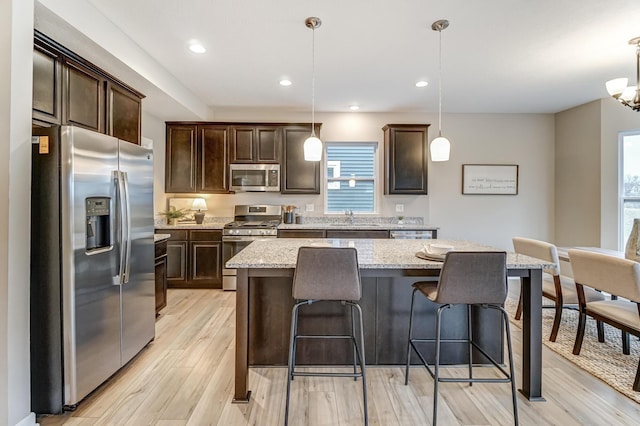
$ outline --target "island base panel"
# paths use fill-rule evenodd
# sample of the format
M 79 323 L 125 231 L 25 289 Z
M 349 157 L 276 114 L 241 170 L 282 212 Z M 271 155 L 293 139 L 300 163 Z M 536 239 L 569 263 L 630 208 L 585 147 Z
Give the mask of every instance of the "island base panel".
M 406 361 L 409 315 L 412 289 L 411 285 L 417 279 L 409 277 L 362 277 L 362 297 L 359 303 L 362 308 L 365 336 L 365 357 L 368 365 L 403 365 Z M 294 302 L 291 296 L 292 277 L 249 277 L 249 328 L 249 366 L 286 366 L 287 362 L 291 315 Z M 351 325 L 347 307 L 337 303 L 320 302 L 300 308 L 299 328 L 300 334 L 349 334 Z M 297 345 L 296 364 L 307 365 L 350 365 L 353 361 L 353 350 L 349 341 L 331 341 L 319 339 L 300 339 Z M 474 337 L 485 351 L 499 362 L 503 362 L 504 338 L 502 320 L 498 312 L 474 307 L 472 311 L 472 324 Z M 438 306 L 420 296 L 416 298 L 414 326 L 414 337 L 435 339 L 435 313 Z M 466 307 L 459 304 L 443 312 L 443 339 L 463 339 L 467 338 Z M 447 365 L 465 364 L 467 360 L 467 345 L 463 343 L 442 343 L 441 363 Z M 429 363 L 434 362 L 433 343 L 424 343 L 422 347 Z M 474 364 L 489 364 L 480 352 L 474 350 Z M 420 364 L 419 359 L 413 354 L 411 364 Z

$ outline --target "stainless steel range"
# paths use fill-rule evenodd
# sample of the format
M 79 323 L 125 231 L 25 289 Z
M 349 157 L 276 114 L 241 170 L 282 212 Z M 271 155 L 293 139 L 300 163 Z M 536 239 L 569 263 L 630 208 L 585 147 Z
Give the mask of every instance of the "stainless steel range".
M 226 224 L 223 229 L 223 266 L 232 257 L 253 241 L 257 239 L 272 238 L 277 238 L 277 226 L 281 223 L 282 217 L 282 210 L 280 205 L 236 205 L 234 209 L 234 221 Z M 223 290 L 236 290 L 236 269 L 231 269 L 223 268 Z

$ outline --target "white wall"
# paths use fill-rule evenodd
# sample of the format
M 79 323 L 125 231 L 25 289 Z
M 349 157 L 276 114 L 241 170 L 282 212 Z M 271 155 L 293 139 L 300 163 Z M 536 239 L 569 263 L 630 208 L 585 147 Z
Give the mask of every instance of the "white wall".
M 624 250 L 625 240 L 620 238 L 620 215 L 618 199 L 619 149 L 618 136 L 621 131 L 640 130 L 640 113 L 622 105 L 612 98 L 601 99 L 601 174 L 600 178 L 601 192 L 601 234 L 600 238 L 602 247 L 619 250 Z
M 33 0 L 10 0 L 0 2 L 0 141 L 0 168 L 1 172 L 0 185 L 0 425 L 19 425 L 35 424 L 35 417 L 30 411 L 29 322 L 29 279 L 30 205 L 31 123 L 33 27 Z
M 620 216 L 618 197 L 619 151 L 618 136 L 620 132 L 640 129 L 640 114 L 610 98 L 605 98 L 561 112 L 556 115 L 556 244 L 566 246 L 597 246 L 621 251 L 624 243 L 619 237 Z
M 556 150 L 556 201 L 555 244 L 562 246 L 600 246 L 600 101 L 595 101 L 556 114 L 556 134 L 555 138 Z
M 145 99 L 142 103 L 143 114 L 142 121 L 142 137 L 153 140 L 154 160 L 154 212 L 159 212 L 166 209 L 166 204 L 164 194 L 165 153 L 165 141 L 166 137 L 164 121 L 153 115 L 145 112 Z
M 440 227 L 440 235 L 444 238 L 471 239 L 506 249 L 512 249 L 511 238 L 516 235 L 552 240 L 554 213 L 554 119 L 552 115 L 528 114 L 444 114 L 444 133 L 452 142 L 451 161 L 444 163 L 429 163 L 429 196 L 383 195 L 380 187 L 381 202 L 379 214 L 383 216 L 395 216 L 395 203 L 405 204 L 404 216 L 423 216 L 426 223 Z M 382 127 L 386 124 L 413 123 L 437 123 L 437 114 L 362 113 L 316 113 L 317 121 L 322 123 L 321 137 L 322 141 L 379 141 L 380 147 L 378 154 L 380 162 L 379 178 L 382 179 L 383 143 Z M 461 165 L 469 163 L 504 164 L 518 164 L 520 168 L 519 194 L 515 196 L 474 196 L 461 194 Z M 324 208 L 324 195 L 287 195 L 260 193 L 229 195 L 205 195 L 209 209 L 208 214 L 218 216 L 232 216 L 234 204 L 253 203 L 293 204 L 302 207 L 311 202 L 315 207 L 314 214 L 301 210 L 303 215 L 321 215 Z M 211 121 L 309 122 L 309 114 L 260 110 L 256 111 L 219 110 L 212 113 Z M 157 175 L 156 188 L 163 188 L 164 176 Z M 429 139 L 434 138 L 435 128 L 430 126 Z M 166 209 L 164 200 L 156 202 Z M 155 153 L 155 158 L 165 154 Z

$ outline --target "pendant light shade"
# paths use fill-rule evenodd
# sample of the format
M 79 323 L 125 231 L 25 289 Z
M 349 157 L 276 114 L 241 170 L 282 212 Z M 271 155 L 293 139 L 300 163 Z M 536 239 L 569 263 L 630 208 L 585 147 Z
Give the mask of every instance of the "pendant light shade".
M 450 154 L 450 143 L 448 139 L 440 135 L 436 138 L 432 140 L 430 147 L 431 160 L 435 162 L 444 161 L 448 161 Z
M 431 160 L 435 162 L 448 161 L 450 154 L 450 143 L 448 139 L 442 136 L 442 55 L 442 30 L 446 29 L 449 25 L 449 21 L 445 20 L 437 20 L 432 25 L 432 30 L 439 32 L 440 39 L 439 40 L 439 115 L 438 117 L 439 123 L 438 127 L 439 131 L 438 136 L 431 142 L 430 149 Z
M 322 156 L 322 152 L 323 148 L 321 140 L 313 134 L 305 140 L 304 145 L 304 159 L 307 161 L 320 161 Z
M 321 20 L 316 17 L 310 17 L 305 20 L 305 26 L 311 29 L 313 34 L 312 39 L 312 110 L 311 133 L 310 137 L 306 139 L 303 146 L 304 150 L 304 159 L 307 161 L 320 161 L 322 156 L 323 149 L 321 140 L 315 135 L 315 29 L 321 26 Z

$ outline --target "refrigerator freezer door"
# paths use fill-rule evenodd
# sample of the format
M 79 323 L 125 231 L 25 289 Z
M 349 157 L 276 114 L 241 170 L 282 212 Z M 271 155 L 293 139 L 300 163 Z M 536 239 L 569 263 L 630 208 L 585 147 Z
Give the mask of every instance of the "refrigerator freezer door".
M 121 367 L 120 347 L 120 287 L 113 282 L 117 279 L 119 245 L 115 237 L 117 222 L 115 203 L 116 191 L 113 176 L 117 166 L 117 139 L 79 128 L 63 126 L 61 130 L 61 214 L 63 318 L 64 350 L 65 405 L 74 406 Z M 106 197 L 110 200 L 111 226 L 113 249 L 96 253 L 86 252 L 87 215 L 85 209 L 85 200 L 89 197 Z
M 128 212 L 128 232 L 124 233 L 130 235 L 128 262 L 125 269 L 128 280 L 121 286 L 122 296 L 122 363 L 126 363 L 155 337 L 155 298 L 154 247 L 153 236 L 154 232 L 153 215 L 153 151 L 128 142 L 120 141 L 119 150 L 119 166 L 121 175 L 125 175 L 125 198 L 129 201 Z

